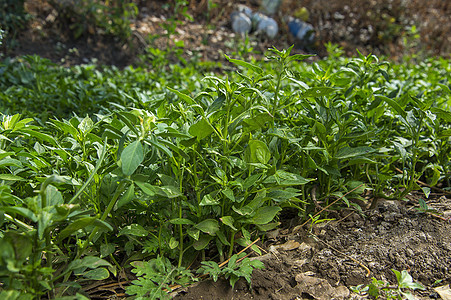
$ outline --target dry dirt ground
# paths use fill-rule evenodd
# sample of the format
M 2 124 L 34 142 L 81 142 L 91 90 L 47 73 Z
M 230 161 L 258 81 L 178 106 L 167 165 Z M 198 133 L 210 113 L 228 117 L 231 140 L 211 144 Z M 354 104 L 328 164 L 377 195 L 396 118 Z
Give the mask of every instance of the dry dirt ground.
M 356 49 L 365 54 L 371 53 L 386 56 L 396 60 L 407 54 L 451 56 L 451 20 L 451 1 L 435 0 L 342 0 L 338 1 L 324 0 L 283 0 L 278 13 L 273 16 L 279 25 L 279 33 L 273 41 L 263 37 L 251 36 L 251 44 L 254 54 L 262 53 L 270 47 L 274 46 L 280 49 L 286 48 L 293 44 L 299 44 L 295 38 L 288 33 L 286 18 L 305 7 L 309 13 L 308 21 L 315 28 L 316 42 L 308 51 L 321 57 L 327 54 L 324 44 L 330 41 L 342 47 L 347 55 L 356 55 Z M 100 64 L 114 65 L 121 67 L 137 63 L 139 54 L 145 53 L 147 47 L 162 49 L 166 47 L 168 41 L 163 37 L 167 33 L 160 25 L 173 16 L 172 1 L 156 0 L 131 0 L 139 6 L 139 14 L 131 26 L 134 32 L 131 43 L 127 44 L 114 42 L 114 39 L 100 35 L 95 31 L 76 40 L 69 38 L 72 33 L 61 29 L 72 24 L 57 24 L 58 16 L 47 0 L 25 0 L 25 8 L 33 16 L 26 30 L 17 35 L 17 47 L 7 50 L 7 56 L 30 54 L 37 54 L 63 65 L 71 65 L 91 62 L 93 58 Z M 197 54 L 201 60 L 212 61 L 224 60 L 223 53 L 230 54 L 236 50 L 237 38 L 230 28 L 230 15 L 236 8 L 238 3 L 247 5 L 254 11 L 258 11 L 260 0 L 229 1 L 225 0 L 190 0 L 188 12 L 194 20 L 183 19 L 169 41 L 184 40 L 184 58 Z M 149 34 L 153 36 L 152 41 L 145 41 Z M 307 50 L 296 46 L 298 52 Z
M 360 299 L 368 297 L 350 292 L 350 286 L 370 283 L 372 277 L 387 281 L 394 285 L 396 281 L 392 269 L 409 271 L 415 281 L 426 287 L 426 291 L 416 291 L 415 296 L 419 299 L 441 299 L 434 288 L 451 284 L 451 195 L 443 192 L 431 196 L 427 204 L 436 211 L 436 215 L 418 212 L 418 199 L 423 196 L 415 193 L 408 202 L 381 201 L 376 208 L 359 213 L 345 209 L 338 213 L 331 212 L 327 217 L 335 220 L 314 225 L 299 226 L 299 219 L 284 216 L 281 229 L 267 235 L 259 245 L 265 253 L 257 258 L 254 253 L 248 253 L 265 263 L 265 270 L 254 270 L 251 290 L 244 281 L 238 281 L 233 291 L 226 280 L 215 282 L 205 280 L 188 287 L 177 289 L 172 295 L 178 299 Z M 405 50 L 402 38 L 387 40 L 370 32 L 368 11 L 379 11 L 384 20 L 389 22 L 380 28 L 388 31 L 399 27 L 387 25 L 404 20 L 390 19 L 391 14 L 401 14 L 395 8 L 401 1 L 363 1 L 368 5 L 363 12 L 359 11 L 366 7 L 353 0 L 333 1 L 295 1 L 287 0 L 282 7 L 283 14 L 303 4 L 310 9 L 312 22 L 318 30 L 319 42 L 335 41 L 349 53 L 354 54 L 356 48 L 375 53 L 383 53 L 394 58 Z M 26 2 L 31 10 L 42 17 L 33 20 L 31 28 L 21 34 L 18 47 L 9 51 L 8 55 L 38 54 L 64 66 L 90 62 L 94 58 L 101 64 L 112 64 L 122 67 L 135 62 L 139 49 L 116 44 L 109 39 L 93 36 L 75 41 L 66 38 L 53 28 L 46 27 L 44 19 L 53 13 L 43 0 L 31 0 Z M 221 51 L 232 51 L 234 47 L 228 46 L 235 38 L 230 29 L 228 14 L 233 8 L 233 2 L 220 0 L 217 9 L 212 11 L 209 27 L 202 14 L 202 6 L 208 1 L 191 1 L 191 11 L 195 18 L 193 22 L 183 22 L 177 29 L 177 37 L 185 40 L 185 49 L 199 54 L 202 60 L 221 60 Z M 451 44 L 449 32 L 451 7 L 450 1 L 406 1 L 411 5 L 418 4 L 417 15 L 411 15 L 414 23 L 416 19 L 420 30 L 429 30 L 431 34 L 422 36 L 420 49 L 432 49 L 433 54 L 449 55 Z M 132 27 L 143 36 L 150 34 L 165 34 L 160 24 L 170 13 L 161 6 L 166 1 L 139 1 L 144 3 L 142 13 Z M 126 296 L 121 284 L 108 282 L 88 292 L 93 299 L 117 299 Z M 294 41 L 282 26 L 280 37 L 275 41 L 254 38 L 254 49 L 261 52 L 272 44 L 282 49 Z M 253 8 L 257 7 L 256 1 L 241 1 Z M 156 39 L 154 47 L 164 47 L 164 42 Z M 318 54 L 324 54 L 324 48 L 317 47 Z

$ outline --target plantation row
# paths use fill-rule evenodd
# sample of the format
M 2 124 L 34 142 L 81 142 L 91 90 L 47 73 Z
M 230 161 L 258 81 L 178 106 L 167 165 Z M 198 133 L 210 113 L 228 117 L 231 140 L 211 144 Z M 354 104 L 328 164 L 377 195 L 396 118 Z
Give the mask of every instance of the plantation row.
M 295 208 L 301 219 L 315 221 L 315 200 L 325 206 L 339 198 L 332 208 L 352 207 L 362 210 L 354 200 L 366 201 L 361 195 L 366 189 L 375 198 L 403 199 L 410 191 L 422 188 L 426 198 L 430 190 L 417 184 L 417 179 L 446 188 L 450 188 L 451 118 L 451 63 L 443 59 L 432 59 L 414 64 L 391 65 L 371 55 L 344 59 L 337 50 L 326 59 L 313 63 L 308 56 L 270 49 L 267 60 L 247 62 L 228 58 L 238 71 L 225 76 L 208 73 L 208 66 L 169 66 L 167 72 L 152 72 L 130 67 L 124 70 L 89 65 L 63 68 L 35 56 L 4 60 L 0 65 L 0 192 L 0 298 L 27 299 L 42 295 L 57 297 L 76 294 L 86 280 L 104 280 L 131 266 L 138 277 L 126 289 L 127 294 L 145 298 L 163 298 L 172 284 L 185 284 L 196 280 L 195 270 L 185 269 L 195 261 L 203 263 L 196 272 L 229 278 L 232 285 L 242 276 L 249 281 L 253 268 L 262 267 L 261 263 L 244 258 L 239 265 L 237 252 L 250 244 L 263 233 L 279 226 L 278 213 L 285 208 Z M 222 268 L 217 264 L 229 258 L 228 264 Z

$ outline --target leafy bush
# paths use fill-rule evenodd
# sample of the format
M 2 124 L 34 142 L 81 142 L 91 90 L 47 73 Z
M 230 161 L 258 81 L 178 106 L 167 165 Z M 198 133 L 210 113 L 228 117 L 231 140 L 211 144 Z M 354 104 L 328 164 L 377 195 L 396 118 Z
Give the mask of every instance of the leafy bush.
M 0 27 L 2 27 L 11 40 L 14 40 L 17 36 L 19 32 L 25 28 L 30 17 L 25 10 L 24 6 L 25 0 L 0 0 Z
M 138 13 L 138 9 L 135 3 L 124 0 L 104 1 L 78 0 L 71 0 L 67 1 L 49 0 L 49 2 L 57 12 L 55 23 L 60 26 L 63 30 L 72 34 L 73 38 L 77 39 L 85 35 L 92 34 L 107 35 L 117 37 L 123 41 L 128 41 L 132 34 L 130 25 L 132 20 Z
M 217 254 L 221 262 L 230 257 L 228 267 L 220 270 L 218 262 L 204 262 L 201 272 L 228 277 L 232 284 L 240 277 L 249 279 L 253 268 L 262 266 L 244 259 L 239 265 L 236 249 L 249 246 L 259 235 L 278 226 L 278 213 L 285 208 L 296 208 L 301 218 L 308 218 L 317 207 L 339 199 L 332 208 L 354 206 L 365 189 L 372 191 L 374 198 L 403 199 L 410 191 L 418 189 L 417 179 L 449 187 L 451 119 L 450 106 L 450 63 L 445 59 L 427 60 L 414 65 L 392 65 L 372 55 L 344 58 L 330 45 L 331 55 L 328 59 L 307 63 L 308 55 L 291 55 L 290 50 L 271 49 L 266 60 L 259 62 L 227 58 L 237 71 L 227 76 L 201 75 L 191 66 L 170 65 L 171 73 L 151 73 L 130 67 L 122 71 L 90 65 L 62 68 L 36 56 L 4 60 L 0 66 L 0 107 L 3 114 L 0 121 L 0 274 L 3 293 L 20 293 L 23 297 L 58 296 L 77 293 L 83 280 L 103 280 L 132 264 L 138 278 L 126 292 L 144 297 L 160 294 L 174 283 L 185 283 L 193 277 L 186 269 L 200 253 L 202 260 Z

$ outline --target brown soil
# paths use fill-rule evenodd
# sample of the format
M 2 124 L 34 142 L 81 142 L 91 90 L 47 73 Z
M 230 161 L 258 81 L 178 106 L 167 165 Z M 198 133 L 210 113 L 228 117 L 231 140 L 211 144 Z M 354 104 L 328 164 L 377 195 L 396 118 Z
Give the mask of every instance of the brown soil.
M 330 42 L 337 44 L 349 55 L 356 55 L 356 49 L 365 54 L 371 53 L 388 56 L 395 60 L 406 54 L 438 55 L 449 56 L 451 52 L 451 23 L 448 18 L 451 13 L 451 2 L 439 0 L 424 1 L 382 0 L 343 0 L 339 1 L 319 0 L 284 0 L 278 14 L 273 16 L 279 24 L 279 35 L 273 40 L 251 35 L 251 45 L 254 54 L 262 53 L 271 46 L 282 49 L 298 43 L 289 33 L 285 19 L 303 7 L 309 12 L 308 22 L 314 26 L 317 38 L 315 44 L 307 50 L 322 56 L 327 54 L 324 44 Z M 48 0 L 25 0 L 25 9 L 33 16 L 26 29 L 17 35 L 16 46 L 6 51 L 7 56 L 30 54 L 37 54 L 64 66 L 91 62 L 122 67 L 139 62 L 138 55 L 145 53 L 147 47 L 162 49 L 167 48 L 167 39 L 161 26 L 173 13 L 171 6 L 172 1 L 152 0 L 132 0 L 139 6 L 139 14 L 132 25 L 133 35 L 129 43 L 120 42 L 116 39 L 102 35 L 100 30 L 92 28 L 78 39 L 73 39 L 73 32 L 67 29 L 68 25 L 55 24 L 54 20 L 58 18 L 56 11 L 48 4 Z M 245 4 L 255 11 L 259 10 L 259 0 L 230 1 L 222 0 L 199 0 L 190 2 L 188 13 L 194 17 L 193 21 L 184 20 L 177 27 L 176 32 L 169 40 L 169 44 L 180 39 L 184 41 L 184 58 L 196 56 L 205 61 L 224 61 L 223 53 L 231 54 L 236 51 L 238 38 L 230 29 L 230 15 L 238 3 Z M 407 29 L 415 25 L 420 38 L 415 38 Z M 154 37 L 150 43 L 146 38 L 150 35 Z M 306 51 L 297 45 L 297 52 Z M 208 10 L 208 2 L 215 4 Z
M 451 197 L 438 196 L 427 204 L 442 214 L 440 218 L 431 214 L 421 213 L 410 203 L 394 201 L 382 201 L 376 209 L 364 211 L 365 216 L 344 210 L 335 216 L 335 220 L 328 223 L 320 223 L 312 228 L 311 234 L 308 224 L 304 227 L 292 227 L 272 233 L 276 240 L 267 240 L 262 246 L 268 253 L 256 258 L 264 262 L 266 269 L 253 271 L 252 290 L 247 285 L 245 281 L 239 281 L 233 291 L 226 280 L 210 281 L 203 281 L 185 289 L 177 291 L 176 299 L 367 299 L 349 291 L 349 287 L 369 283 L 373 277 L 395 284 L 397 279 L 391 269 L 408 271 L 415 281 L 426 287 L 426 291 L 415 291 L 415 296 L 419 299 L 440 299 L 433 287 L 451 284 L 451 225 L 450 221 L 451 211 Z

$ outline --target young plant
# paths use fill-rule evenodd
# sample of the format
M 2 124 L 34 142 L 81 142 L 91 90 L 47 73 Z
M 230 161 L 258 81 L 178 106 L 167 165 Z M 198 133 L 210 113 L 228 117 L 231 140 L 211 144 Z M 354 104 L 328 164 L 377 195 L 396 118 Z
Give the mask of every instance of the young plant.
M 264 268 L 264 264 L 258 260 L 251 260 L 247 257 L 242 259 L 247 253 L 243 253 L 239 255 L 233 255 L 229 260 L 226 266 L 221 268 L 216 262 L 212 261 L 206 261 L 202 262 L 202 266 L 197 271 L 199 274 L 208 275 L 216 282 L 221 276 L 229 280 L 230 284 L 233 290 L 235 283 L 241 278 L 245 278 L 251 288 L 251 278 L 253 270 L 257 268 L 260 269 Z
M 396 270 L 392 269 L 396 276 L 397 282 L 397 286 L 391 286 L 390 283 L 379 280 L 373 277 L 370 284 L 365 286 L 361 285 L 351 288 L 352 291 L 360 295 L 366 293 L 372 297 L 376 299 L 383 297 L 386 299 L 398 299 L 400 300 L 405 298 L 411 300 L 417 299 L 410 292 L 405 290 L 414 290 L 418 289 L 422 290 L 426 289 L 422 285 L 415 283 L 410 275 L 406 270 L 400 272 Z

